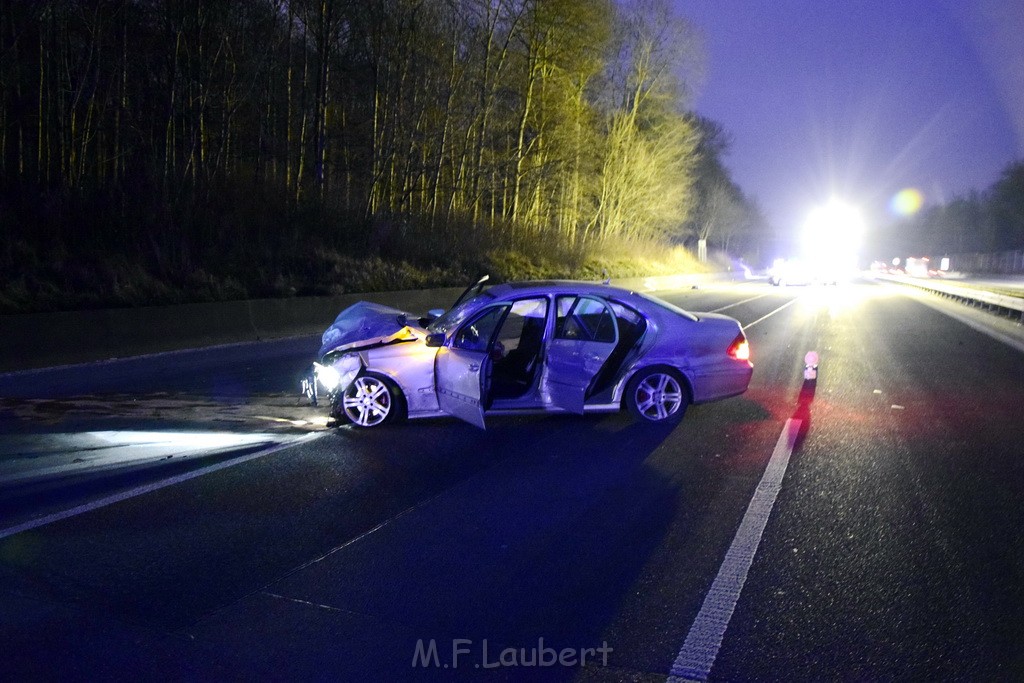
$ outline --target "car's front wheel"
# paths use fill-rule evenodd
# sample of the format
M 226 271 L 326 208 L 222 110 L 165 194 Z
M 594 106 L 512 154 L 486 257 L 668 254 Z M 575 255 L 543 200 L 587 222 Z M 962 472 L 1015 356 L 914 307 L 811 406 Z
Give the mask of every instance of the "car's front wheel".
M 684 415 L 689 402 L 689 394 L 684 381 L 678 372 L 668 367 L 653 367 L 640 371 L 631 378 L 627 385 L 624 398 L 628 409 L 636 418 L 650 422 L 670 423 L 680 420 Z
M 378 426 L 401 419 L 404 415 L 404 401 L 400 390 L 387 378 L 375 374 L 367 373 L 356 378 L 336 402 L 335 412 L 340 419 L 359 427 L 369 428 Z

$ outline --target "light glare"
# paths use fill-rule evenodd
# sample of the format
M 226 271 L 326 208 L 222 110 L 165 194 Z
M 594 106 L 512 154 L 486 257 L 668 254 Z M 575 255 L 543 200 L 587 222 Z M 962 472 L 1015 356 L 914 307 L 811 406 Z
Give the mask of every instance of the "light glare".
M 830 270 L 848 271 L 855 270 L 865 229 L 863 218 L 857 209 L 839 200 L 832 200 L 827 204 L 813 210 L 808 217 L 803 233 L 803 246 L 805 258 L 819 268 Z
M 341 378 L 340 373 L 334 367 L 318 365 L 316 374 L 317 378 L 323 386 L 328 392 L 332 391 L 339 385 Z
M 906 217 L 917 213 L 922 208 L 924 201 L 923 195 L 917 188 L 906 188 L 896 193 L 890 201 L 889 206 L 891 212 L 896 215 Z

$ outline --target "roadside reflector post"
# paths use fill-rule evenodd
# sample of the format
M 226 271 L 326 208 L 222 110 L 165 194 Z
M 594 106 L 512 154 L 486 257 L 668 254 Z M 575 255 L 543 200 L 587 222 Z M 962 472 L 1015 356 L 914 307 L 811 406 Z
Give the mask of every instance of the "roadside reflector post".
M 804 375 L 803 373 L 804 380 L 816 380 L 817 374 L 817 368 L 819 360 L 818 354 L 814 351 L 809 351 L 805 356 L 804 360 L 805 362 Z

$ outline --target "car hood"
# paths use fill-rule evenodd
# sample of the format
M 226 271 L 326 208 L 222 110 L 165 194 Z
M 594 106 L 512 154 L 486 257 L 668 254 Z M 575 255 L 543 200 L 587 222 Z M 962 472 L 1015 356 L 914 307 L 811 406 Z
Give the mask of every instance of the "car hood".
M 398 341 L 411 341 L 423 336 L 424 331 L 406 321 L 415 321 L 415 316 L 394 308 L 369 302 L 359 302 L 342 311 L 322 335 L 322 344 L 318 354 L 321 359 L 328 352 L 377 346 Z

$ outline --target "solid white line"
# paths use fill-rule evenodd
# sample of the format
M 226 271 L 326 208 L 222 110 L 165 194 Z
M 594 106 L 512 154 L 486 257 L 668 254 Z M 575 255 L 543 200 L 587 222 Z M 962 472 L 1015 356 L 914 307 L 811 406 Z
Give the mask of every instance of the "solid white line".
M 769 296 L 769 294 L 761 294 L 754 296 L 726 306 L 710 311 L 712 313 L 719 313 L 735 307 L 764 297 Z
M 170 486 L 253 460 L 320 437 L 325 434 L 321 432 L 302 436 L 286 443 L 278 444 L 260 452 L 250 454 L 202 468 L 95 500 L 79 506 L 28 521 L 15 526 L 0 530 L 0 540 L 22 532 L 53 523 Z
M 918 300 L 933 309 L 964 324 L 972 329 L 1009 346 L 1019 352 L 1024 353 L 1024 339 L 1010 335 L 985 324 L 986 318 L 973 319 L 965 313 L 955 309 L 954 306 L 960 306 L 964 304 L 956 304 L 938 299 L 933 299 L 934 295 L 923 294 L 918 296 Z M 984 316 L 992 316 L 992 313 L 985 313 Z
M 753 322 L 743 326 L 744 330 L 748 329 L 753 326 L 763 321 L 799 301 L 799 298 L 795 298 L 790 301 Z
M 140 361 L 162 359 L 208 351 L 220 351 L 249 346 L 261 345 L 284 341 L 291 341 L 307 337 L 314 337 L 319 336 L 314 333 L 236 342 L 169 350 L 142 354 L 117 357 L 35 368 L 0 372 L 0 379 L 17 378 L 52 372 L 64 372 L 87 368 L 100 368 L 104 366 L 135 361 Z
M 675 661 L 667 680 L 671 683 L 706 681 L 720 649 L 727 628 L 745 582 L 782 483 L 801 425 L 801 420 L 790 418 L 786 423 L 760 482 L 757 487 L 729 550 Z

